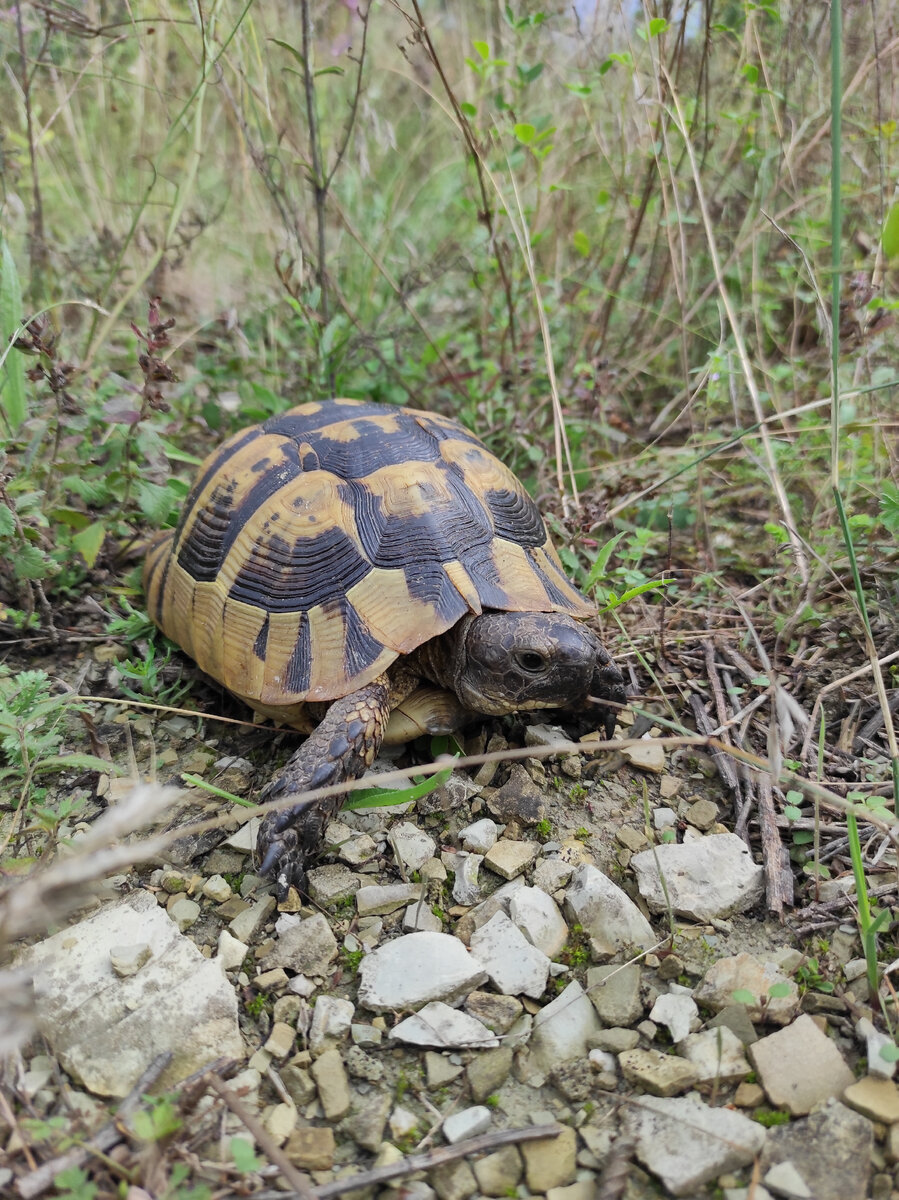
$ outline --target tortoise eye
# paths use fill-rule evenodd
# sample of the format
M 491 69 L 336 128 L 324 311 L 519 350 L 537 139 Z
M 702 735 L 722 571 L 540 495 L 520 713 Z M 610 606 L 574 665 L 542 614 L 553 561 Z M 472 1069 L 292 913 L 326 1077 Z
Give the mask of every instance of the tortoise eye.
M 546 662 L 544 656 L 535 651 L 521 651 L 515 654 L 515 662 L 525 671 L 531 673 L 537 673 L 545 668 Z

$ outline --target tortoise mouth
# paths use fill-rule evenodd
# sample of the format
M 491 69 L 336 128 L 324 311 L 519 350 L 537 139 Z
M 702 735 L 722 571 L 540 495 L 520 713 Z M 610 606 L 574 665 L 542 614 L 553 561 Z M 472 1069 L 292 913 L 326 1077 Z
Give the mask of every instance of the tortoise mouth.
M 456 691 L 463 703 L 474 711 L 495 715 L 518 711 L 569 706 L 586 698 L 596 667 L 596 643 L 591 632 L 567 615 L 552 613 L 490 612 L 470 619 L 461 632 L 457 650 Z

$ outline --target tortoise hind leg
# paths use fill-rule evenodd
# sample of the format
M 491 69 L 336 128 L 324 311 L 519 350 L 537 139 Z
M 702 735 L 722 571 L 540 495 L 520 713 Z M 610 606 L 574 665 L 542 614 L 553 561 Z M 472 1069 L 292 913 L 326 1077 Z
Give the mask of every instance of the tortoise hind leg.
M 382 675 L 350 695 L 333 702 L 321 722 L 260 795 L 261 802 L 333 785 L 345 780 L 358 778 L 371 765 L 381 744 L 389 716 L 391 704 L 388 678 Z M 311 802 L 302 799 L 291 808 L 269 814 L 264 820 L 260 829 L 258 844 L 262 874 L 275 873 L 278 895 L 283 899 L 292 884 L 301 890 L 305 879 L 305 862 L 321 843 L 327 823 L 341 807 L 342 795 L 336 795 Z

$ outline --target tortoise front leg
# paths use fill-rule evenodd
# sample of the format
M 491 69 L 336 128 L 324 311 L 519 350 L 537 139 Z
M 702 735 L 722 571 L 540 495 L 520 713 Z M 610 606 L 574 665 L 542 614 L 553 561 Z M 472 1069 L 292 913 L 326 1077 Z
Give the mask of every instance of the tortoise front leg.
M 382 675 L 350 695 L 333 702 L 321 722 L 260 795 L 260 802 L 328 786 L 361 776 L 373 761 L 381 744 L 391 709 L 390 689 L 387 676 Z M 283 900 L 291 884 L 302 890 L 305 879 L 305 863 L 321 843 L 326 825 L 341 807 L 342 795 L 336 795 L 312 802 L 300 801 L 294 807 L 269 814 L 260 827 L 258 845 L 263 875 L 275 872 L 278 895 Z

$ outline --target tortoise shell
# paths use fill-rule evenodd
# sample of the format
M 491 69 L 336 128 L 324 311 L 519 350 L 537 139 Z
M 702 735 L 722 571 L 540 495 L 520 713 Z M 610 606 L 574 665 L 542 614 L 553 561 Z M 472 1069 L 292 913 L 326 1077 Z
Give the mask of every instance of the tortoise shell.
M 382 673 L 400 656 L 443 633 L 466 614 L 489 610 L 559 612 L 583 619 L 596 611 L 568 580 L 536 506 L 513 473 L 462 425 L 441 415 L 351 399 L 307 403 L 233 435 L 204 461 L 177 528 L 160 536 L 147 554 L 144 575 L 148 612 L 157 625 L 209 674 L 236 694 L 270 709 L 346 696 Z

